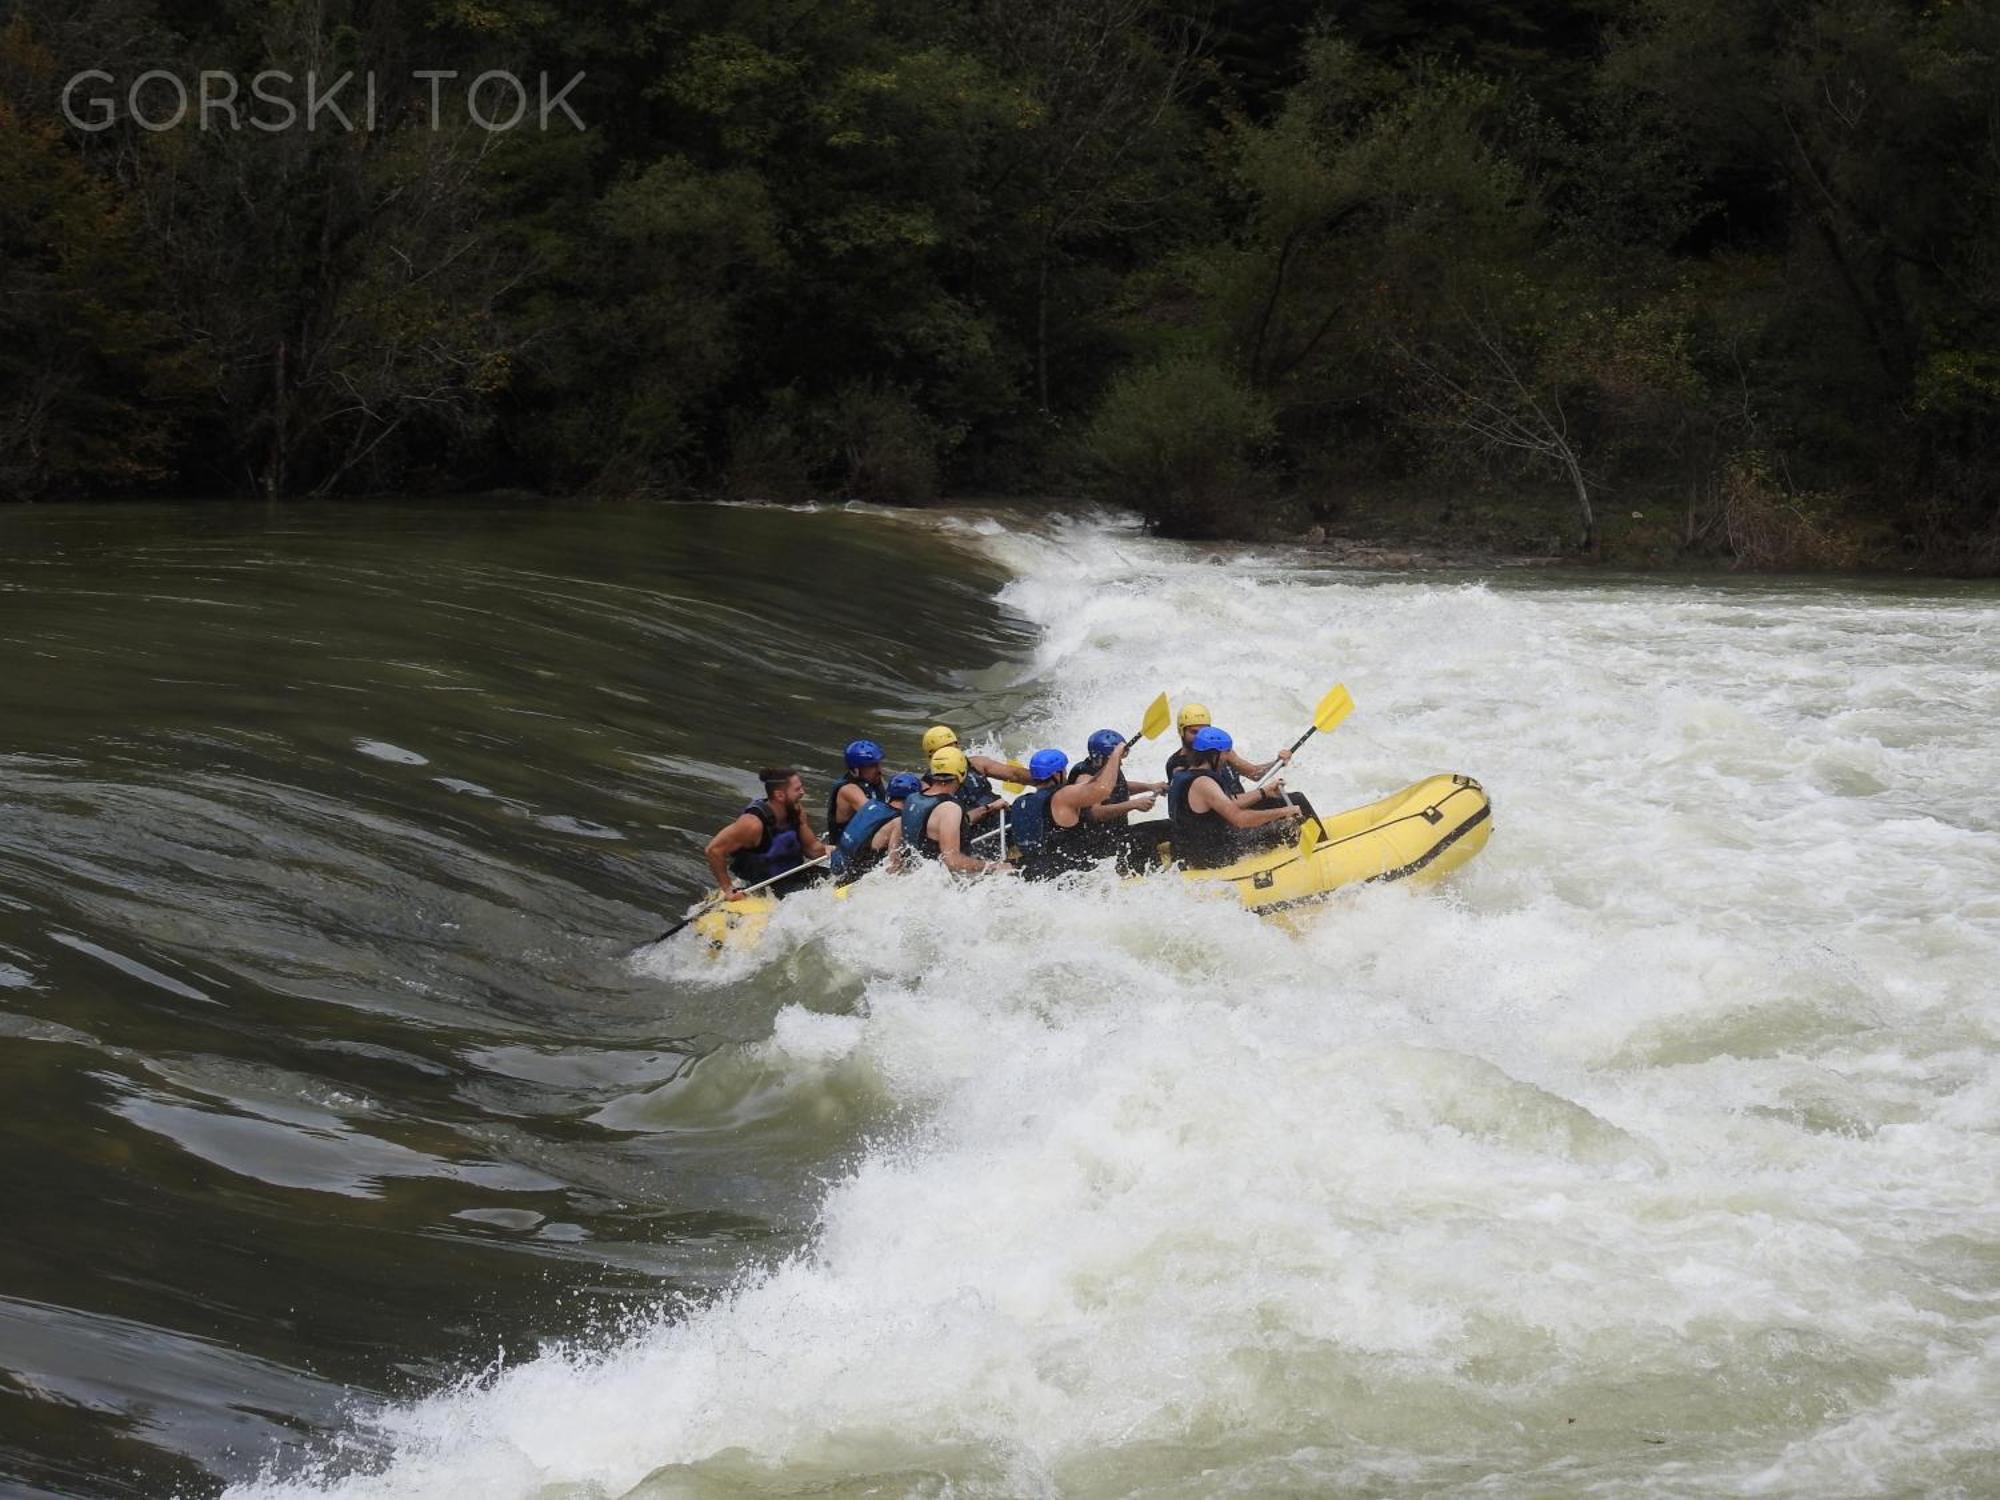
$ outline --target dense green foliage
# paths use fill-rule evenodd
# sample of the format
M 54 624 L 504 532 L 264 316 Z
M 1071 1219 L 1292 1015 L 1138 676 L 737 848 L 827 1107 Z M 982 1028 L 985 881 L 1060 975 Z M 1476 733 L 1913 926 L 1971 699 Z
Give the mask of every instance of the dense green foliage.
M 1476 497 L 1484 525 L 1630 558 L 1706 553 L 1777 565 L 1910 558 L 1933 566 L 1992 567 L 2000 538 L 2000 7 L 1950 0 L 1328 0 L 1322 7 L 1221 0 L 1196 13 L 1156 0 L 601 0 L 587 7 L 544 0 L 15 0 L 0 50 L 0 495 L 30 497 L 137 490 L 276 495 L 514 487 L 609 493 L 841 494 L 917 503 L 943 492 L 1092 492 L 1139 507 L 1179 534 L 1248 533 L 1380 517 L 1403 496 Z M 140 129 L 121 96 L 146 69 L 377 73 L 381 105 L 354 130 Z M 487 68 L 582 82 L 568 100 L 587 126 L 481 130 L 463 109 L 464 82 Z M 64 120 L 62 86 L 85 67 L 113 74 L 117 123 L 97 132 Z M 458 69 L 433 117 L 417 69 Z M 1452 503 L 1417 507 L 1448 529 Z

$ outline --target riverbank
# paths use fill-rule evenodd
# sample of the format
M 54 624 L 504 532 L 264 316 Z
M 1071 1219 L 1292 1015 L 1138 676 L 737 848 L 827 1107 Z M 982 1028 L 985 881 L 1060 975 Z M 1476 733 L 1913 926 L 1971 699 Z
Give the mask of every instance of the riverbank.
M 1636 572 L 1917 576 L 1946 580 L 2000 577 L 2000 537 L 1980 542 L 1900 530 L 1858 513 L 1835 497 L 1789 493 L 1746 476 L 1696 496 L 1628 490 L 1596 496 L 1594 545 L 1585 547 L 1582 515 L 1573 497 L 1558 484 L 1492 479 L 1450 480 L 1434 476 L 1418 480 L 1364 482 L 1266 507 L 1244 506 L 1231 533 L 1238 539 L 1304 546 L 1334 565 L 1422 569 L 1574 567 Z
M 2000 541 L 1952 550 L 1798 503 L 1739 495 L 1706 509 L 1659 499 L 1609 498 L 1598 508 L 1596 552 L 1582 549 L 1577 507 L 1552 486 L 1430 480 L 1348 487 L 1313 499 L 1246 500 L 1209 536 L 1175 539 L 1299 547 L 1327 565 L 1372 570 L 1567 569 L 1688 574 L 1874 576 L 1958 581 L 2000 578 Z M 36 533 L 36 518 L 56 513 L 67 530 L 88 514 L 101 535 L 132 517 L 135 531 L 153 537 L 175 529 L 157 518 L 179 515 L 190 534 L 264 525 L 271 514 L 320 507 L 405 511 L 420 507 L 438 515 L 722 505 L 799 510 L 861 508 L 919 516 L 993 517 L 1009 524 L 1024 517 L 1120 512 L 1074 494 L 960 493 L 927 503 L 897 504 L 832 493 L 808 497 L 690 493 L 667 496 L 555 494 L 515 488 L 422 497 L 359 496 L 272 502 L 236 498 L 132 497 L 43 505 L 0 506 L 14 542 Z

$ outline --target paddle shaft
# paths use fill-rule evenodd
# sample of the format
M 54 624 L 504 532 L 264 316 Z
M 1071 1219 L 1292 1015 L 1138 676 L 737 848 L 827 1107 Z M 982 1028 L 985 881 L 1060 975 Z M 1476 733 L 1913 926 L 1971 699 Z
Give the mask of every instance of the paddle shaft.
M 1287 768 L 1285 762 L 1281 761 L 1253 785 L 1260 789 L 1274 779 Z M 1295 756 L 1298 751 L 1318 730 L 1317 724 L 1308 728 L 1291 746 L 1288 753 Z
M 653 942 L 664 942 L 692 922 L 698 922 L 719 906 L 729 906 L 722 896 L 711 896 L 656 938 Z M 744 886 L 744 896 L 752 896 L 767 886 L 776 886 L 780 880 L 789 880 L 801 870 L 814 870 L 835 856 L 831 849 L 825 854 L 804 864 L 794 864 L 790 870 L 783 870 L 768 880 L 758 880 L 754 886 Z

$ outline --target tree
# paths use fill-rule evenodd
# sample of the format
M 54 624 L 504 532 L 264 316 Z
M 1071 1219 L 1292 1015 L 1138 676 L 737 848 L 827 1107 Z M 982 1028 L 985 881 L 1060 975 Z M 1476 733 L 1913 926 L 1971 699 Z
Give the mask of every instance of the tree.
M 1093 417 L 1084 441 L 1098 490 L 1107 500 L 1137 509 L 1168 535 L 1203 537 L 1241 532 L 1244 518 L 1254 512 L 1255 460 L 1274 434 L 1268 407 L 1232 374 L 1207 358 L 1179 357 L 1124 372 L 1112 384 Z
M 1410 389 L 1423 404 L 1434 427 L 1449 440 L 1465 440 L 1493 451 L 1518 453 L 1552 466 L 1568 481 L 1579 511 L 1579 549 L 1595 556 L 1599 547 L 1598 525 L 1581 437 L 1570 411 L 1583 384 L 1558 355 L 1559 340 L 1538 349 L 1527 343 L 1491 307 L 1478 310 L 1457 306 L 1451 318 L 1434 323 L 1427 341 L 1395 344 Z
M 1155 225 L 1173 200 L 1174 149 L 1181 144 L 1176 110 L 1195 88 L 1208 33 L 1197 17 L 1167 10 L 1155 0 L 1081 0 L 1056 6 L 1040 0 L 994 0 L 982 9 L 979 36 L 984 49 L 1019 92 L 1020 127 L 1000 150 L 989 191 L 1018 201 L 1033 233 L 1033 335 L 1035 400 L 1044 417 L 1052 413 L 1050 316 L 1052 283 L 1063 257 L 1092 238 L 1129 238 Z
M 0 97 L 0 495 L 18 498 L 155 482 L 170 473 L 177 426 L 198 377 L 197 364 L 178 346 L 161 307 L 157 271 L 134 215 L 66 143 L 59 128 Z M 15 79 L 45 77 L 55 65 L 17 16 L 0 34 L 0 58 Z

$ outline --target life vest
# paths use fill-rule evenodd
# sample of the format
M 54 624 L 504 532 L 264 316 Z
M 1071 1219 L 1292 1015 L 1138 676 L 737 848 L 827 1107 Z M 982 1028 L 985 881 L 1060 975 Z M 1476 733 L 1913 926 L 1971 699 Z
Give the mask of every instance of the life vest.
M 1086 843 L 1088 825 L 1081 817 L 1077 825 L 1064 829 L 1053 817 L 1051 803 L 1060 786 L 1046 786 L 1022 795 L 1009 808 L 1009 829 L 1022 853 L 1021 872 L 1028 879 L 1045 879 L 1089 865 L 1093 857 Z
M 1053 824 L 1049 814 L 1049 805 L 1057 787 L 1041 787 L 1017 797 L 1008 809 L 1008 828 L 1012 840 L 1025 856 L 1032 857 L 1042 846 Z
M 914 853 L 931 858 L 940 858 L 941 850 L 937 843 L 928 833 L 928 823 L 933 810 L 947 802 L 957 800 L 954 796 L 926 791 L 906 799 L 901 822 L 903 842 Z
M 827 806 L 825 825 L 827 830 L 826 837 L 829 841 L 838 840 L 849 821 L 837 816 L 841 791 L 849 785 L 861 787 L 867 801 L 863 804 L 885 801 L 884 788 L 878 783 L 865 780 L 851 772 L 832 788 Z
M 1129 825 L 1130 813 L 1120 813 L 1107 818 L 1094 817 L 1094 809 L 1085 809 L 1076 832 L 1079 846 L 1088 851 L 1092 859 L 1115 855 L 1122 846 L 1119 830 Z M 1095 777 L 1105 766 L 1105 757 L 1092 757 L 1072 768 L 1067 781 L 1072 785 L 1088 776 Z M 1105 802 L 1122 802 L 1130 800 L 1131 791 L 1122 767 Z
M 762 830 L 759 844 L 753 849 L 735 851 L 730 858 L 731 875 L 741 884 L 757 884 L 787 872 L 804 862 L 804 850 L 799 830 L 801 821 L 799 811 L 794 810 L 790 826 L 781 828 L 776 813 L 766 799 L 760 799 L 744 807 L 743 812 L 758 817 Z
M 1104 769 L 1105 757 L 1093 757 L 1077 764 L 1070 771 L 1066 783 L 1072 785 L 1086 777 L 1095 777 Z M 1122 802 L 1130 800 L 1131 795 L 1128 781 L 1122 767 L 1111 789 L 1105 800 L 1109 802 Z M 1093 820 L 1093 826 L 1103 827 L 1124 825 L 1128 820 L 1130 814 L 1122 813 L 1108 819 Z
M 959 787 L 953 799 L 957 801 L 970 813 L 1002 799 L 994 789 L 989 778 L 969 768 L 961 778 Z
M 1169 820 L 1175 857 L 1184 865 L 1197 869 L 1213 868 L 1232 863 L 1241 854 L 1237 832 L 1219 813 L 1195 811 L 1189 800 L 1194 783 L 1205 778 L 1223 785 L 1220 777 L 1212 769 L 1184 769 L 1177 770 L 1171 779 L 1168 795 Z
M 1238 772 L 1226 762 L 1208 774 L 1213 775 L 1228 796 L 1232 798 L 1240 795 L 1246 788 Z M 1193 753 L 1184 749 L 1174 753 L 1167 762 L 1166 770 L 1170 780 L 1188 768 Z
M 885 800 L 869 800 L 844 827 L 831 860 L 831 866 L 836 875 L 857 876 L 881 859 L 881 852 L 871 848 L 871 840 L 880 829 L 901 815 Z

